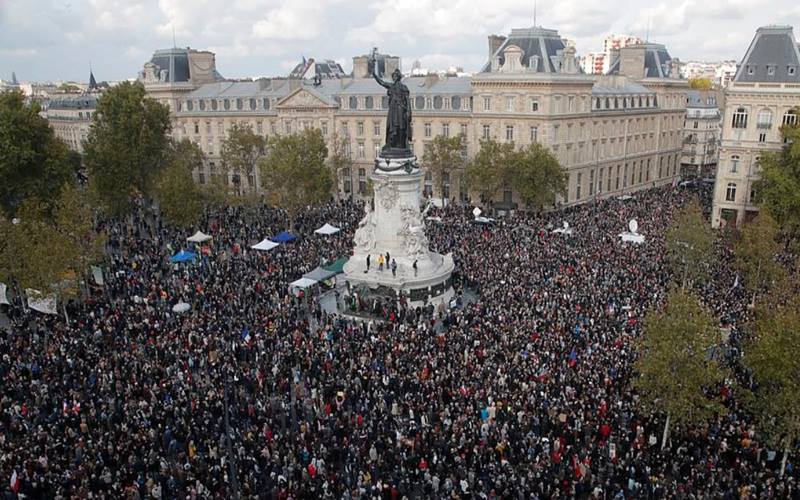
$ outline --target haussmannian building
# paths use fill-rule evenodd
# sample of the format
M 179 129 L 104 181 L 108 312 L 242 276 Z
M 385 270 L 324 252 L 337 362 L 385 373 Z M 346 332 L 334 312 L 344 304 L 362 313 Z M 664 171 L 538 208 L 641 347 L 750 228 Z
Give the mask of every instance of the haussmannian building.
M 712 214 L 712 227 L 740 224 L 756 215 L 758 210 L 754 185 L 760 174 L 759 160 L 764 152 L 780 150 L 784 145 L 780 130 L 781 125 L 797 123 L 797 110 L 800 105 L 800 52 L 791 26 L 769 26 L 759 28 L 740 64 L 734 78 L 725 91 L 725 106 L 719 162 L 717 167 Z
M 678 177 L 683 136 L 686 82 L 677 78 L 677 67 L 662 44 L 642 44 L 615 50 L 609 76 L 583 74 L 573 47 L 566 45 L 555 29 L 514 29 L 508 36 L 489 36 L 489 59 L 480 72 L 472 76 L 418 76 L 403 78 L 410 91 L 413 117 L 413 149 L 421 160 L 427 143 L 438 135 L 451 136 L 462 134 L 466 139 L 466 156 L 471 157 L 478 151 L 481 138 L 510 141 L 521 147 L 536 141 L 551 149 L 569 174 L 569 190 L 559 203 L 570 204 L 672 182 Z M 195 174 L 201 184 L 220 174 L 220 149 L 231 125 L 248 125 L 259 135 L 288 134 L 314 126 L 330 141 L 345 137 L 354 168 L 340 175 L 340 192 L 357 197 L 367 192 L 367 176 L 385 139 L 386 91 L 374 81 L 368 56 L 353 57 L 353 74 L 333 77 L 325 68 L 303 72 L 312 78 L 279 78 L 244 81 L 224 81 L 215 70 L 213 54 L 203 52 L 206 64 L 199 79 L 191 67 L 174 81 L 173 61 L 163 54 L 191 58 L 187 48 L 157 51 L 140 76 L 150 94 L 171 106 L 174 137 L 192 139 L 207 155 L 206 165 Z M 429 197 L 469 201 L 462 171 L 445 178 L 443 190 L 426 174 L 423 189 Z M 496 197 L 497 210 L 520 209 L 515 193 L 507 190 Z M 382 54 L 377 61 L 379 73 L 387 75 L 400 66 L 399 58 Z M 245 179 L 230 179 L 254 190 L 260 183 L 257 171 Z
M 716 169 L 719 155 L 719 146 L 721 127 L 721 117 L 716 90 L 689 90 L 687 94 L 686 115 L 684 126 L 683 148 L 681 158 L 682 173 L 689 176 L 704 176 L 713 174 Z
M 63 140 L 69 148 L 79 153 L 83 153 L 83 146 L 88 136 L 97 104 L 99 94 L 94 75 L 90 72 L 89 84 L 86 92 L 74 94 L 66 93 L 54 94 L 47 100 L 43 104 L 41 115 L 45 117 L 53 128 L 55 136 Z

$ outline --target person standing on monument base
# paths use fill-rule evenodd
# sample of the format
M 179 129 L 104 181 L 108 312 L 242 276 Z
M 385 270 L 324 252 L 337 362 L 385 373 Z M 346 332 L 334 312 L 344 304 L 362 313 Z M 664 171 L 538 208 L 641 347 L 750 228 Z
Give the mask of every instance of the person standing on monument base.
M 396 277 L 397 264 L 395 259 L 392 259 L 391 264 L 391 269 L 393 277 Z
M 370 266 L 371 256 L 369 253 L 366 258 L 366 268 L 365 273 L 369 272 Z
M 384 256 L 381 254 L 379 254 L 378 257 L 378 269 L 379 271 L 383 271 L 384 261 L 385 263 Z

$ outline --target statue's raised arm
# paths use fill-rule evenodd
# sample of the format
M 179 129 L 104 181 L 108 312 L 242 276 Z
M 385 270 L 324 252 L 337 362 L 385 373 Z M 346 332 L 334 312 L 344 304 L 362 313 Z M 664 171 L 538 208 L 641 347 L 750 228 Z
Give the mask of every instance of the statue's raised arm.
M 385 88 L 391 88 L 392 84 L 383 80 L 381 76 L 378 75 L 378 65 L 376 55 L 377 48 L 375 48 L 372 53 L 370 59 L 372 66 L 372 75 L 377 83 Z

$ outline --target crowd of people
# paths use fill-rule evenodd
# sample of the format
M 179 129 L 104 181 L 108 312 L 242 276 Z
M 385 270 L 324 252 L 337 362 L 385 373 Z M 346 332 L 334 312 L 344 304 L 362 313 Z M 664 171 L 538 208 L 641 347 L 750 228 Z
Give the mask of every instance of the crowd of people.
M 664 235 L 676 209 L 698 194 L 708 204 L 708 192 L 698 188 L 659 187 L 625 199 L 610 198 L 539 215 L 516 215 L 489 225 L 474 225 L 469 207 L 448 206 L 426 227 L 433 250 L 454 253 L 457 289 L 476 297 L 453 309 L 392 310 L 371 321 L 326 313 L 315 297 L 293 295 L 287 284 L 321 264 L 349 254 L 362 207 L 349 201 L 334 202 L 289 220 L 281 210 L 231 208 L 208 219 L 202 229 L 214 237 L 193 264 L 170 264 L 169 255 L 186 246 L 185 234 L 142 212 L 126 221 L 107 221 L 108 258 L 105 287 L 71 309 L 70 320 L 9 307 L 10 326 L 0 333 L 0 475 L 5 498 L 366 498 L 797 498 L 797 472 L 790 459 L 786 474 L 779 476 L 779 456 L 759 439 L 732 386 L 722 392 L 728 412 L 706 426 L 674 432 L 662 450 L 663 416 L 642 413 L 631 385 L 635 346 L 646 312 L 662 303 L 673 278 L 664 258 Z M 733 332 L 747 314 L 747 297 L 737 285 L 727 244 L 720 238 L 710 280 L 698 287 L 705 302 Z M 268 252 L 251 251 L 250 245 L 288 228 L 298 239 Z M 618 236 L 635 217 L 646 242 L 624 245 Z M 312 231 L 327 221 L 343 229 L 334 236 L 317 236 Z M 566 220 L 572 229 L 570 236 L 552 232 Z M 191 310 L 177 314 L 171 309 L 178 302 L 190 303 Z

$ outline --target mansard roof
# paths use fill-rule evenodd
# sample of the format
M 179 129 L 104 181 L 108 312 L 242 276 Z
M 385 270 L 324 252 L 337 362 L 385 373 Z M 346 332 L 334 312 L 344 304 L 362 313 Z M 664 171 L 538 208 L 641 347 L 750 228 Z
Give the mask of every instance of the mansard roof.
M 735 82 L 800 83 L 800 50 L 794 36 L 792 26 L 766 26 L 758 29 L 740 65 L 734 78 Z
M 505 63 L 504 51 L 511 46 L 517 46 L 522 52 L 521 63 L 529 72 L 558 73 L 558 69 L 554 64 L 553 60 L 557 58 L 560 52 L 566 48 L 565 43 L 556 30 L 539 27 L 512 29 L 511 33 L 491 56 L 489 60 L 480 71 L 484 73 L 491 72 L 492 62 L 496 57 L 500 57 L 500 66 Z M 531 60 L 533 56 L 538 56 L 538 63 L 536 68 L 530 68 Z
M 672 57 L 663 44 L 651 43 L 646 43 L 628 46 L 631 47 L 640 47 L 645 49 L 645 58 L 644 62 L 645 66 L 644 78 L 670 78 L 670 74 Z M 612 61 L 607 74 L 612 75 L 618 75 L 620 68 L 620 60 L 618 56 L 614 61 Z

